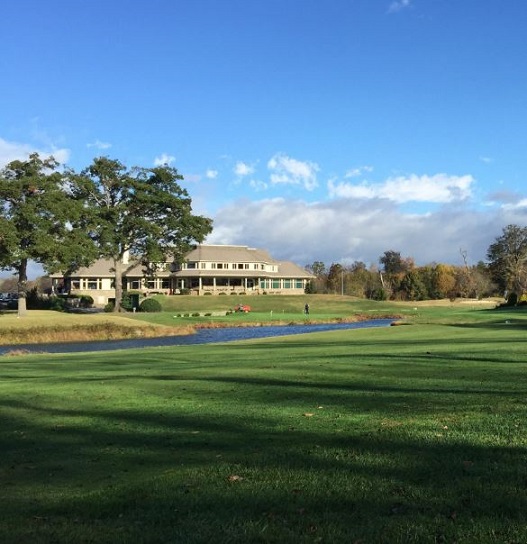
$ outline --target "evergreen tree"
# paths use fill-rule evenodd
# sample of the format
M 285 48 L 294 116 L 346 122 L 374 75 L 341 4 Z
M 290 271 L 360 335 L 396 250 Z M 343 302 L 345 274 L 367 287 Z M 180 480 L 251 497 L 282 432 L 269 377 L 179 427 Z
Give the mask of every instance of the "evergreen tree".
M 66 268 L 71 269 L 83 264 L 89 264 L 94 257 L 93 246 L 85 232 L 72 228 L 82 214 L 82 208 L 72 199 L 57 162 L 53 157 L 43 159 L 36 153 L 32 153 L 26 161 L 12 161 L 0 171 L 0 268 L 13 271 L 18 278 L 19 316 L 26 314 L 27 273 L 28 261 L 34 261 L 42 265 L 47 272 L 54 272 Z
M 117 160 L 99 157 L 75 179 L 76 195 L 92 213 L 85 226 L 98 248 L 100 256 L 112 260 L 115 273 L 115 288 L 116 294 L 115 311 L 119 311 L 123 293 L 123 257 L 128 253 L 134 258 L 140 259 L 148 276 L 154 275 L 158 266 L 164 266 L 168 259 L 180 262 L 196 242 L 202 242 L 212 229 L 212 221 L 205 217 L 193 215 L 190 195 L 177 183 L 184 178 L 173 168 L 166 166 L 151 168 L 128 168 Z

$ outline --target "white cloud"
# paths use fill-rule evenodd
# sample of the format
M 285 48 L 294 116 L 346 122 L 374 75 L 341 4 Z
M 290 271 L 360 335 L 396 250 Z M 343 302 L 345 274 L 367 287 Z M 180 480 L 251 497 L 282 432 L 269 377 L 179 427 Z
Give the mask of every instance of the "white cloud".
M 253 174 L 255 170 L 252 166 L 240 161 L 238 161 L 235 166 L 234 168 L 234 172 L 237 176 L 242 177 L 247 176 Z
M 39 149 L 30 144 L 24 144 L 16 142 L 11 142 L 4 139 L 0 138 L 0 167 L 5 165 L 14 160 L 26 160 L 30 154 L 36 152 L 42 157 L 49 157 L 51 154 L 59 163 L 64 164 L 68 161 L 70 154 L 69 149 L 63 148 L 59 148 L 52 146 L 48 149 Z
M 388 13 L 393 13 L 398 12 L 411 6 L 411 0 L 396 0 L 391 3 L 388 9 Z
M 346 172 L 344 177 L 347 178 L 351 178 L 360 177 L 364 175 L 366 173 L 370 173 L 374 170 L 372 166 L 362 166 L 357 168 L 351 169 Z
M 316 174 L 319 170 L 319 166 L 315 163 L 306 161 L 300 161 L 283 154 L 276 154 L 269 160 L 267 165 L 271 173 L 270 180 L 272 184 L 281 184 L 302 185 L 306 190 L 311 191 L 315 189 L 318 185 Z
M 260 180 L 256 180 L 252 179 L 250 182 L 250 185 L 254 190 L 259 191 L 264 191 L 268 189 L 268 184 Z
M 166 165 L 170 166 L 176 159 L 174 156 L 163 153 L 163 154 L 157 157 L 155 157 L 154 162 L 154 166 L 162 166 Z
M 209 179 L 216 179 L 218 175 L 218 170 L 208 169 L 205 174 L 205 177 Z
M 86 144 L 86 147 L 91 148 L 95 148 L 101 150 L 103 150 L 108 149 L 112 147 L 112 144 L 105 142 L 99 141 L 101 140 L 96 139 L 95 141 L 90 143 Z
M 493 158 L 485 156 L 481 156 L 479 157 L 480 161 L 481 161 L 488 164 L 493 162 Z
M 328 188 L 331 198 L 349 198 L 370 199 L 377 198 L 386 199 L 396 203 L 415 202 L 446 203 L 465 200 L 472 195 L 471 187 L 475 180 L 471 175 L 455 176 L 450 176 L 446 174 L 438 174 L 431 176 L 421 176 L 413 175 L 389 178 L 382 184 L 363 182 L 359 184 L 347 183 L 337 183 L 332 180 L 328 181 Z
M 524 199 L 521 199 L 516 202 L 507 203 L 503 204 L 503 209 L 506 210 L 513 210 L 511 211 L 520 210 L 527 210 L 527 198 L 522 198 Z

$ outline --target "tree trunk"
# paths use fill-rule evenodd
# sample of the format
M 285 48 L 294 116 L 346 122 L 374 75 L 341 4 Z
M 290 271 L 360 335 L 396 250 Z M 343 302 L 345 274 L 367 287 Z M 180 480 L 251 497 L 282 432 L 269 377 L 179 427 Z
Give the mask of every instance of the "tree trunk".
M 115 301 L 114 312 L 121 312 L 122 291 L 123 293 L 122 284 L 122 260 L 119 256 L 119 258 L 114 259 L 114 265 L 115 275 L 114 279 L 115 285 Z
M 27 259 L 22 259 L 21 263 L 18 270 L 18 283 L 17 287 L 18 295 L 18 317 L 23 317 L 27 315 L 26 295 L 27 285 Z

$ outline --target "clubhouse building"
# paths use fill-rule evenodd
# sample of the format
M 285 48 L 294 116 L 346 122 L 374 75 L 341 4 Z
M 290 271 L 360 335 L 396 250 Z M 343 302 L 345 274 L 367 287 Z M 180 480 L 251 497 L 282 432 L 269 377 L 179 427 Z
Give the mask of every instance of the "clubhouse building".
M 314 276 L 294 263 L 275 260 L 264 250 L 232 245 L 199 245 L 185 256 L 185 260 L 180 264 L 170 262 L 158 267 L 155 277 L 146 277 L 141 263 L 127 258 L 123 259 L 123 290 L 145 295 L 156 294 L 176 295 L 181 294 L 204 295 L 236 294 L 257 295 L 261 294 L 300 295 L 304 293 L 308 283 Z M 91 295 L 96 306 L 103 306 L 115 298 L 113 264 L 111 260 L 99 259 L 89 267 L 81 268 L 69 276 L 51 275 L 54 292 L 74 295 Z

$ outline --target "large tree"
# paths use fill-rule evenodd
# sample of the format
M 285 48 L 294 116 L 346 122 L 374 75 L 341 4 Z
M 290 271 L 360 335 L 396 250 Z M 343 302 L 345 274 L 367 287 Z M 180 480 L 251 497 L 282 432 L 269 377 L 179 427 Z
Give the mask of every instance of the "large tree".
M 487 256 L 492 277 L 498 286 L 505 291 L 511 291 L 517 294 L 519 298 L 527 289 L 527 227 L 521 227 L 517 225 L 509 225 L 503 229 L 502 235 L 496 238 L 494 243 L 490 245 L 487 252 Z
M 72 200 L 57 161 L 53 157 L 42 158 L 36 153 L 32 153 L 26 161 L 17 160 L 9 163 L 0 172 L 0 268 L 13 271 L 17 277 L 19 298 L 18 307 L 20 317 L 26 314 L 27 269 L 29 260 L 42 264 L 46 271 L 51 272 L 66 268 L 73 268 L 81 264 L 88 264 L 93 255 L 91 242 L 84 232 L 73 229 L 72 226 L 78 219 L 83 210 Z
M 175 169 L 166 165 L 153 168 L 128 168 L 120 161 L 100 156 L 72 182 L 77 191 L 76 195 L 93 213 L 90 223 L 85 226 L 99 249 L 100 256 L 109 259 L 113 262 L 116 298 L 115 311 L 120 311 L 123 292 L 123 259 L 127 253 L 142 262 L 147 276 L 155 274 L 157 265 L 164 265 L 169 260 L 180 261 L 196 242 L 201 242 L 212 229 L 212 220 L 193 214 L 190 195 L 177 183 L 184 178 Z

